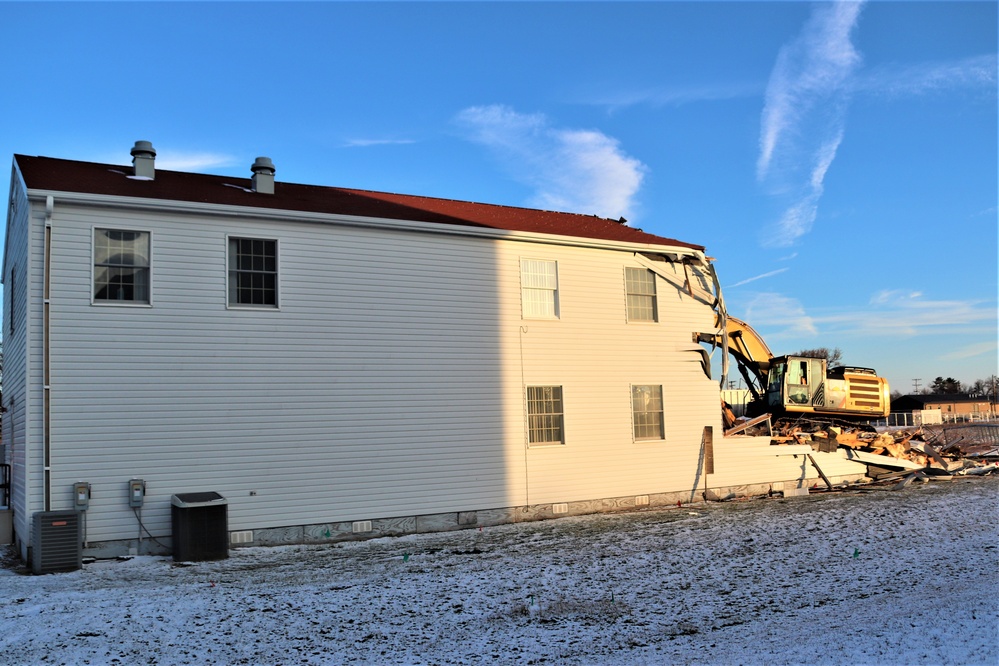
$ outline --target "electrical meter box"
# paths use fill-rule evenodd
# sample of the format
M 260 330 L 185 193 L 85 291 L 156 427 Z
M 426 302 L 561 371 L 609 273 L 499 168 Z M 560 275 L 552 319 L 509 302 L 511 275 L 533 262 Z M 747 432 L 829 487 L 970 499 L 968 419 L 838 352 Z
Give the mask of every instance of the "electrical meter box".
M 91 487 L 89 483 L 85 482 L 78 482 L 74 484 L 74 508 L 79 511 L 86 511 L 89 507 L 89 503 L 91 496 Z
M 130 508 L 141 508 L 143 504 L 145 492 L 145 482 L 141 479 L 131 479 L 128 483 L 128 500 Z

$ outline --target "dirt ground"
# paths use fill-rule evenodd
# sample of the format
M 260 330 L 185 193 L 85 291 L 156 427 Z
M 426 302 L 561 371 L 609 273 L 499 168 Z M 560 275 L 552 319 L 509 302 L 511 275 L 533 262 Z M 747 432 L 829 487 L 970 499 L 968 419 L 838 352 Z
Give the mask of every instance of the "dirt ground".
M 0 569 L 0 663 L 11 664 L 543 664 L 994 664 L 999 662 L 999 477 L 915 484 L 895 492 L 887 486 L 785 499 L 771 498 L 695 505 L 331 545 L 239 549 L 227 561 L 177 565 L 167 558 L 144 557 L 90 564 L 78 572 L 37 577 Z

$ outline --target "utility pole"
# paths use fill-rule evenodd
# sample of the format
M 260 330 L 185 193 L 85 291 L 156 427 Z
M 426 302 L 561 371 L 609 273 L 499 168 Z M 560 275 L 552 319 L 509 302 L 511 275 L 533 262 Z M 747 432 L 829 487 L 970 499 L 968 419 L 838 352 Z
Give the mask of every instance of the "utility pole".
M 997 399 L 996 384 L 997 386 L 997 377 L 994 373 L 991 378 L 992 380 L 992 388 L 990 400 L 990 407 L 992 414 L 992 418 L 995 418 L 996 414 L 996 409 L 998 400 Z

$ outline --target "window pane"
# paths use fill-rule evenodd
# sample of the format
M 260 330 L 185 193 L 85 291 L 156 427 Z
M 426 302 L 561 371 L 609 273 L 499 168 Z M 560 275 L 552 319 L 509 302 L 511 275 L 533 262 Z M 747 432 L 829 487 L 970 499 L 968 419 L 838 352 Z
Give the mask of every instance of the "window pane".
M 277 281 L 276 240 L 229 238 L 229 304 L 268 307 L 277 307 Z
M 547 318 L 552 319 L 558 317 L 557 274 L 556 262 L 547 260 L 521 259 L 521 278 L 523 313 L 524 318 Z
M 658 321 L 657 310 L 655 274 L 646 269 L 626 267 L 625 272 L 626 284 L 628 321 Z
M 563 433 L 563 422 L 562 389 L 558 386 L 543 386 L 539 387 L 527 387 L 528 419 L 529 443 L 560 443 L 564 442 Z
M 149 248 L 151 235 L 147 232 L 105 229 L 94 229 L 94 301 L 114 301 L 148 303 L 150 296 Z
M 662 439 L 664 430 L 662 391 L 661 386 L 651 385 L 636 385 L 632 387 L 634 435 L 636 439 Z

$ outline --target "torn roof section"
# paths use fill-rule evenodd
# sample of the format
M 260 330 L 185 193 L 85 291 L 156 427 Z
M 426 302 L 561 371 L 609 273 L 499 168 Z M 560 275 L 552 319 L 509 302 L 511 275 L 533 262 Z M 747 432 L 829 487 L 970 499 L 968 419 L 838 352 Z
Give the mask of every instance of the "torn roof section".
M 650 234 L 613 220 L 586 215 L 428 197 L 332 187 L 275 182 L 273 195 L 254 192 L 251 179 L 163 170 L 157 169 L 154 179 L 136 179 L 128 166 L 95 163 L 52 158 L 15 155 L 14 159 L 29 190 L 82 193 L 111 196 L 169 200 L 211 204 L 468 226 L 507 231 L 558 235 L 605 241 L 675 247 L 703 251 L 703 246 Z

